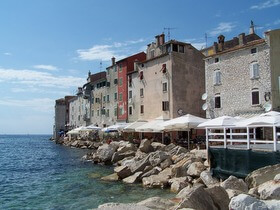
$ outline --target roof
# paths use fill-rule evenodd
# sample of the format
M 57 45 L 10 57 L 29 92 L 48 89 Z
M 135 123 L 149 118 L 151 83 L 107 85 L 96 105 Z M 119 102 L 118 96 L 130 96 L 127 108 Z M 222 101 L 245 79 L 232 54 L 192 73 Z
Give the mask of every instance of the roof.
M 102 79 L 106 79 L 106 72 L 104 71 L 102 72 L 101 72 L 93 74 L 90 75 L 90 82 L 95 82 Z
M 142 51 L 142 52 L 129 56 L 118 61 L 115 63 L 117 64 L 124 61 L 125 60 L 135 57 L 142 54 L 146 54 L 146 53 Z

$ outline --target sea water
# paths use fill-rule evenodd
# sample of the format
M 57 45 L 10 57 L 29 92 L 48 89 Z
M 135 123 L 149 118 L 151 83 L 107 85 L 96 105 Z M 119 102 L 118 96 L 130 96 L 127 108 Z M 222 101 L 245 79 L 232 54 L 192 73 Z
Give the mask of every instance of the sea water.
M 101 204 L 111 202 L 121 202 L 125 203 L 132 202 L 137 202 L 153 196 L 170 197 L 174 196 L 168 190 L 154 189 L 145 189 L 139 184 L 128 185 L 121 182 L 107 182 L 100 179 L 103 176 L 113 173 L 113 168 L 109 166 L 105 166 L 95 165 L 90 162 L 82 162 L 81 157 L 88 151 L 80 149 L 65 147 L 48 140 L 51 136 L 45 135 L 0 135 L 0 209 L 90 209 L 98 207 Z

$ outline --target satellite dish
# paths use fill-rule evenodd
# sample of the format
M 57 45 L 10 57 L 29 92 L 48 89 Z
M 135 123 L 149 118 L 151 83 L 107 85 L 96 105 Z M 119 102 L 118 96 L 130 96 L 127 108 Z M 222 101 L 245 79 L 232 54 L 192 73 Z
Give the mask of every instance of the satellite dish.
M 202 96 L 202 100 L 206 100 L 208 96 L 207 93 L 204 93 Z
M 205 102 L 202 107 L 202 108 L 204 111 L 207 110 L 208 106 L 207 102 L 206 104 Z
M 272 108 L 272 104 L 270 103 L 265 103 L 263 106 L 264 110 L 267 112 L 271 110 Z

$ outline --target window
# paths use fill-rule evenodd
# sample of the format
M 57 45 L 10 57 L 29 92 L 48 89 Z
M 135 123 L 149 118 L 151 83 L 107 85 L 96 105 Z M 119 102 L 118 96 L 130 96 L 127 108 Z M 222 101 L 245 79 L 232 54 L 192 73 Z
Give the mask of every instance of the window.
M 122 64 L 120 62 L 119 67 L 119 72 L 122 72 Z
M 114 109 L 114 116 L 117 116 L 117 110 L 118 110 L 116 106 Z
M 214 61 L 216 63 L 220 62 L 219 61 L 219 57 L 216 57 Z
M 128 77 L 129 87 L 133 86 L 132 85 L 132 76 L 130 74 Z
M 123 94 L 121 92 L 119 95 L 119 101 L 122 101 L 123 99 Z
M 119 80 L 119 84 L 121 87 L 123 83 L 123 79 L 121 77 Z
M 97 116 L 101 115 L 100 114 L 100 110 L 98 108 L 97 112 Z
M 132 97 L 132 90 L 130 90 L 129 93 L 129 99 L 133 98 Z
M 116 93 L 114 93 L 114 100 L 117 101 L 117 98 L 118 94 Z
M 95 98 L 95 102 L 98 103 L 100 102 L 99 98 Z
M 91 102 L 93 105 L 94 103 L 94 97 L 92 97 Z
M 252 48 L 251 50 L 251 54 L 253 54 L 257 53 L 257 48 Z
M 168 111 L 169 109 L 169 101 L 163 101 L 162 104 L 162 110 L 164 111 Z
M 214 85 L 220 85 L 221 83 L 221 74 L 220 70 L 215 70 L 214 73 L 213 81 Z
M 150 53 L 150 58 L 153 58 L 154 56 L 154 50 L 151 50 Z
M 78 121 L 80 121 L 80 115 L 78 115 Z
M 106 117 L 109 117 L 109 109 L 107 109 L 106 113 Z
M 108 87 L 110 87 L 110 82 L 107 82 L 106 85 Z
M 253 62 L 252 64 L 251 62 L 250 69 L 250 77 L 251 79 L 255 79 L 259 78 L 259 64 L 257 62 Z
M 141 105 L 140 108 L 140 114 L 143 114 L 144 112 L 144 105 Z
M 103 96 L 103 102 L 106 102 L 106 96 Z
M 114 79 L 114 84 L 117 85 L 118 83 L 118 79 Z
M 140 97 L 144 97 L 144 92 L 143 88 L 140 88 Z
M 91 112 L 92 118 L 94 115 L 94 110 L 92 110 L 92 114 Z
M 173 51 L 178 52 L 178 45 L 176 44 L 171 45 L 173 46 L 172 49 L 173 47 Z
M 179 51 L 180 53 L 184 53 L 184 46 L 183 45 L 179 45 Z
M 257 89 L 253 89 L 252 92 L 252 105 L 259 105 L 260 104 L 259 97 L 259 90 Z
M 114 71 L 117 72 L 117 66 L 114 66 Z
M 121 106 L 119 109 L 119 114 L 121 115 L 125 114 L 123 112 L 123 108 Z
M 132 106 L 129 106 L 129 115 L 132 115 Z
M 221 99 L 220 94 L 216 94 L 215 97 L 215 108 L 221 108 Z
M 167 82 L 164 82 L 163 85 L 163 92 L 166 92 L 167 90 Z
M 107 96 L 107 102 L 111 101 L 110 100 L 110 96 L 108 94 Z

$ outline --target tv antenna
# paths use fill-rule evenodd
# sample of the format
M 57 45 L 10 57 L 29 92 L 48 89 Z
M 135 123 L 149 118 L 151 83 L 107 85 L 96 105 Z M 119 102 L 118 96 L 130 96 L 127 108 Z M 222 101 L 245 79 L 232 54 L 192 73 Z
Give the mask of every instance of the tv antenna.
M 209 37 L 207 33 L 205 33 L 205 48 L 207 48 L 208 40 L 208 38 L 212 38 L 213 37 Z
M 100 62 L 100 73 L 102 70 L 102 59 Z
M 168 34 L 167 37 L 168 35 L 168 42 L 170 39 L 170 31 L 176 29 L 176 28 L 169 27 L 165 27 L 164 30 L 167 30 Z

